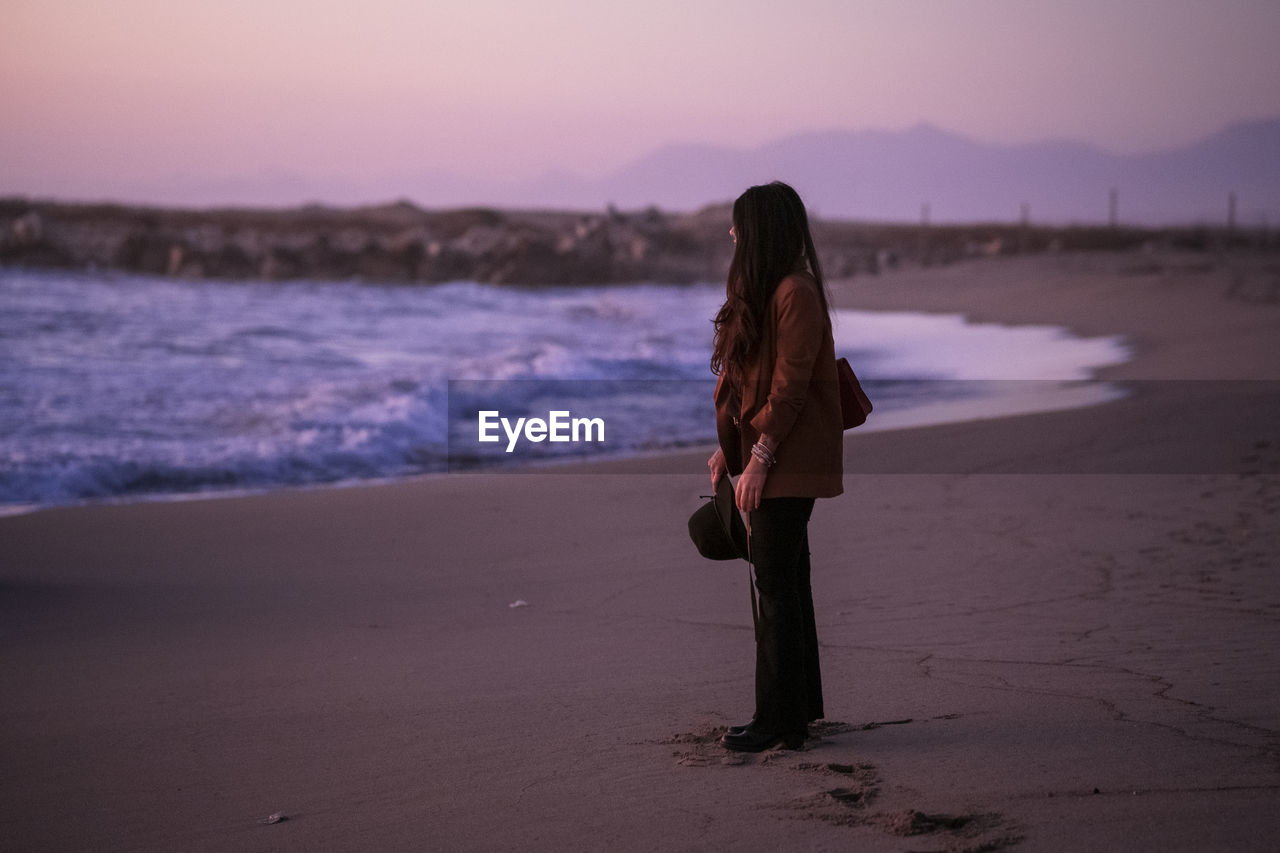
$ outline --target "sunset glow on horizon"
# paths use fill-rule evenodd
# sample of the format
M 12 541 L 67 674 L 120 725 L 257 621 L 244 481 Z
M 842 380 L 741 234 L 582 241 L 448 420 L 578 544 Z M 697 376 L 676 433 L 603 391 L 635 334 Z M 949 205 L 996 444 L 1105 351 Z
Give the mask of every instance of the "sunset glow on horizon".
M 163 0 L 12 0 L 0 38 L 0 193 L 77 198 L 145 198 L 167 182 L 210 183 L 232 178 L 295 174 L 347 185 L 355 195 L 411 179 L 420 187 L 458 175 L 517 182 L 555 171 L 600 176 L 667 143 L 705 143 L 746 148 L 808 129 L 903 129 L 925 121 L 985 141 L 1009 143 L 1054 138 L 1081 140 L 1118 152 L 1171 148 L 1196 141 L 1237 120 L 1280 115 L 1280 4 L 1260 0 L 1159 4 L 1130 0 L 927 2 L 923 0 L 806 0 L 786 5 L 744 0 L 705 2 L 662 0 L 618 7 L 583 0 L 431 2 L 369 0 L 361 5 L 320 0 L 225 0 L 216 4 Z

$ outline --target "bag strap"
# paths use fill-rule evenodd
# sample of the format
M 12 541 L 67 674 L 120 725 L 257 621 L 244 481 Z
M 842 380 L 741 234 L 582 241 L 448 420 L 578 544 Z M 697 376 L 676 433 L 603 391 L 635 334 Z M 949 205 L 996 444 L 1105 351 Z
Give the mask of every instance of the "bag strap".
M 748 577 L 753 623 L 753 627 L 755 638 L 758 644 L 760 637 L 759 614 L 759 608 L 757 598 L 756 587 L 754 579 L 754 566 L 753 557 L 751 553 L 751 536 L 748 534 Z

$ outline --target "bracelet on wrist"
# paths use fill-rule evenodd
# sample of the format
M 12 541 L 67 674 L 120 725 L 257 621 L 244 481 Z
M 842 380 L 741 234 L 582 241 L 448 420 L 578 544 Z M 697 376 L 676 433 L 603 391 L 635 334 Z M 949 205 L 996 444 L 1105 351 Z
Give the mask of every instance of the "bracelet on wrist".
M 767 468 L 773 466 L 776 462 L 776 457 L 762 442 L 758 441 L 751 447 L 750 454 L 754 458 Z

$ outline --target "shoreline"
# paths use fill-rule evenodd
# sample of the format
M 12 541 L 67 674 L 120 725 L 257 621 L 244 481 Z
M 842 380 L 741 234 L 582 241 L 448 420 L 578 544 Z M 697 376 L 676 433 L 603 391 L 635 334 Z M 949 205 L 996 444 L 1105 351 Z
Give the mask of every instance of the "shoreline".
M 744 566 L 701 561 L 686 538 L 685 522 L 705 493 L 705 453 L 583 466 L 611 477 L 485 473 L 214 500 L 68 508 L 0 518 L 0 663 L 18 686 L 0 698 L 0 752 L 11 771 L 0 792 L 0 829 L 22 849 L 190 850 L 711 849 L 1267 850 L 1280 825 L 1274 810 L 1280 657 L 1280 433 L 1278 305 L 1240 296 L 1264 292 L 1271 273 L 1252 257 L 1199 271 L 1174 258 L 1128 255 L 990 260 L 833 284 L 835 306 L 968 313 L 979 320 L 1060 324 L 1082 335 L 1126 334 L 1135 356 L 1099 378 L 1136 385 L 1144 393 L 1087 409 L 846 435 L 846 495 L 819 505 L 810 528 L 827 713 L 803 751 L 731 757 L 715 744 L 720 731 L 751 713 L 751 633 Z
M 125 445 L 114 462 L 111 450 L 121 445 L 120 431 L 107 428 L 99 435 L 88 420 L 75 429 L 102 441 L 94 456 L 48 458 L 51 451 L 37 443 L 27 459 L 25 439 L 13 438 L 12 451 L 27 464 L 15 466 L 9 496 L 27 500 L 0 505 L 0 518 L 50 508 L 221 498 L 318 488 L 344 488 L 447 473 L 538 471 L 576 465 L 593 465 L 632 458 L 650 460 L 713 441 L 697 423 L 698 397 L 681 390 L 676 405 L 686 406 L 685 420 L 664 436 L 668 447 L 656 447 L 653 435 L 628 433 L 647 418 L 618 404 L 623 419 L 608 452 L 554 455 L 531 452 L 514 455 L 468 453 L 464 433 L 449 429 L 457 453 L 435 459 L 441 436 L 424 434 L 414 422 L 402 425 L 434 449 L 410 454 L 404 447 L 380 448 L 377 435 L 357 463 L 331 467 L 323 455 L 332 449 L 322 445 L 310 452 L 289 446 L 290 427 L 284 423 L 281 446 L 249 460 L 205 455 L 204 446 L 213 436 L 192 436 L 185 452 L 168 456 Z M 1007 349 L 1033 359 L 1026 370 L 1070 378 L 1127 355 L 1115 336 L 1085 340 L 1058 326 L 967 323 L 962 313 L 938 314 L 925 311 L 864 311 L 855 316 L 839 309 L 840 340 L 852 358 L 857 352 L 867 360 L 859 368 L 877 400 L 877 410 L 861 433 L 1097 404 L 1119 393 L 1101 383 L 1087 381 L 982 379 L 1017 374 L 991 353 Z M 951 375 L 951 381 L 925 380 L 926 388 L 892 375 L 912 376 Z M 176 415 L 162 412 L 151 430 L 163 430 Z M 101 382 L 109 387 L 122 379 L 110 374 Z M 221 405 L 235 411 L 241 403 L 230 398 Z M 97 401 L 95 410 L 110 419 L 109 409 Z M 170 379 L 176 387 L 189 379 L 177 374 Z M 140 355 L 130 352 L 119 355 L 123 363 Z M 166 387 L 155 387 L 148 394 L 168 394 Z M 47 459 L 49 473 L 41 473 L 40 459 Z M 272 476 L 286 476 L 293 482 L 271 481 Z M 287 452 L 282 460 L 271 453 Z
M 319 482 L 219 488 L 182 492 L 162 492 L 115 495 L 49 504 L 0 504 L 0 519 L 59 509 L 88 509 L 103 506 L 223 500 L 330 489 L 373 488 L 403 482 L 430 481 L 442 478 L 491 475 L 524 476 L 547 474 L 597 473 L 617 465 L 634 463 L 658 472 L 677 473 L 687 454 L 713 451 L 714 444 L 697 442 L 670 447 L 595 453 L 588 455 L 538 459 L 493 466 Z M 997 419 L 1091 408 L 1113 402 L 1127 396 L 1118 384 L 1092 380 L 994 380 L 994 382 L 1032 382 L 1047 387 L 1033 398 L 1030 393 L 941 402 L 877 413 L 856 431 L 858 435 L 973 423 Z

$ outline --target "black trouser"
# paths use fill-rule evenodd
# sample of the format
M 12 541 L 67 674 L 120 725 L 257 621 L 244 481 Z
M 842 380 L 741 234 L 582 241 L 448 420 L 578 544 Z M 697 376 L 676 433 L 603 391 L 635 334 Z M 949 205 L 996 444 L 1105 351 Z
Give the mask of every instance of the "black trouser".
M 759 616 L 757 630 L 755 686 L 756 698 L 755 727 L 764 732 L 804 733 L 808 722 L 824 717 L 816 628 L 810 580 L 810 558 L 806 528 L 815 502 L 813 498 L 774 498 L 762 500 L 760 508 L 751 512 L 751 554 L 759 597 Z

